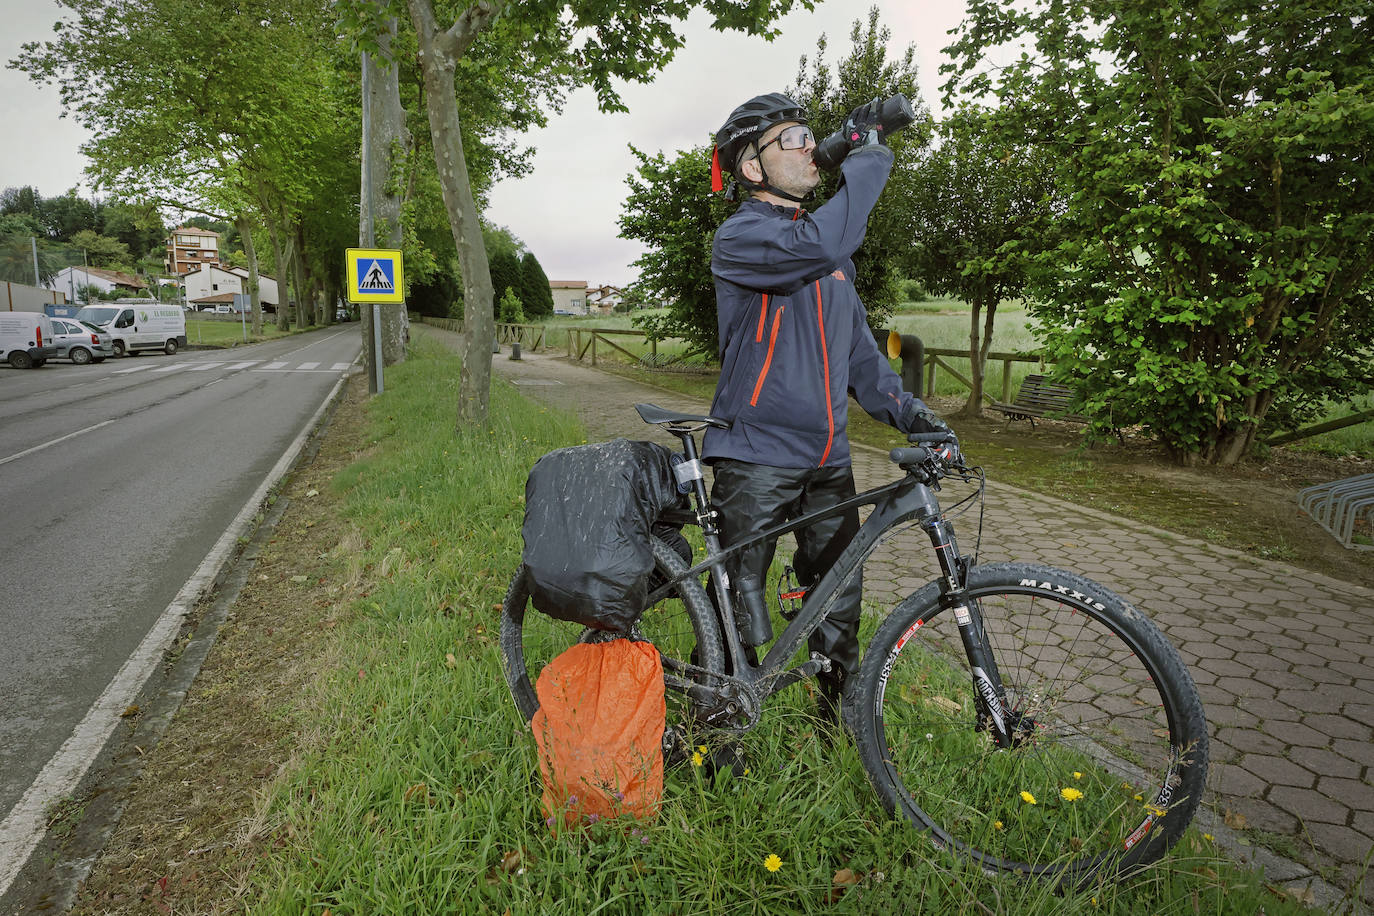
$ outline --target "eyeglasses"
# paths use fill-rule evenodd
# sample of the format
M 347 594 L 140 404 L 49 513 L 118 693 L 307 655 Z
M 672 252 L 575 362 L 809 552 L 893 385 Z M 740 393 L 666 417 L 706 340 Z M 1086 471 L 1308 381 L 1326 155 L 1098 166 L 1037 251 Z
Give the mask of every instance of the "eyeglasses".
M 776 142 L 782 150 L 795 150 L 805 148 L 808 144 L 814 145 L 815 139 L 811 129 L 804 125 L 794 125 L 785 129 L 774 138 L 758 147 L 756 158 L 762 154 L 763 150 Z

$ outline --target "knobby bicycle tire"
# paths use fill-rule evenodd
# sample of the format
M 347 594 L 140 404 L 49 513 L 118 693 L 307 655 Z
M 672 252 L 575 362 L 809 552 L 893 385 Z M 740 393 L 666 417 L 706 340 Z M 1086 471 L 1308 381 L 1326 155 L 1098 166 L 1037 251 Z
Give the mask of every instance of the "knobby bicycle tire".
M 1041 566 L 1006 563 L 971 570 L 967 591 L 982 613 L 984 632 L 1006 689 L 1005 714 L 1018 733 L 1009 748 L 999 750 L 979 716 L 980 707 L 952 611 L 940 608 L 938 584 L 932 583 L 900 603 L 878 630 L 845 699 L 845 716 L 869 778 L 885 807 L 927 832 L 935 845 L 970 859 L 986 869 L 1036 875 L 1078 886 L 1094 874 L 1122 874 L 1160 858 L 1177 840 L 1200 804 L 1208 756 L 1205 718 L 1196 688 L 1177 652 L 1149 619 L 1113 592 L 1074 573 Z
M 526 722 L 532 718 L 539 705 L 534 685 L 543 666 L 576 642 L 592 642 L 607 638 L 607 633 L 549 617 L 531 606 L 522 570 L 516 571 L 502 606 L 500 636 L 504 672 L 513 700 Z M 687 579 L 672 595 L 646 609 L 637 626 L 638 634 L 653 643 L 665 660 L 665 673 L 669 673 L 672 660 L 686 664 L 695 651 L 694 663 L 709 672 L 723 672 L 724 652 L 716 613 L 699 580 Z M 650 538 L 657 575 L 667 577 L 676 576 L 688 568 L 679 554 L 659 537 Z M 668 726 L 679 725 L 690 732 L 689 710 L 686 696 L 681 691 L 667 690 Z

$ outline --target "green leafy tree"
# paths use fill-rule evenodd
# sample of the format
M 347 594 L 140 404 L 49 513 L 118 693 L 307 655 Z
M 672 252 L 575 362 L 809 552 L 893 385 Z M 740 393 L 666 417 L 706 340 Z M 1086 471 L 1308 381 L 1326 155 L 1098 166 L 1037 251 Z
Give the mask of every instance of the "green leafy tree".
M 520 262 L 513 249 L 501 249 L 494 252 L 490 258 L 490 273 L 494 289 L 506 290 L 519 286 L 521 274 Z M 494 300 L 493 305 L 493 314 L 499 314 L 500 300 Z
M 525 306 L 527 316 L 531 319 L 546 318 L 552 316 L 554 305 L 552 291 L 546 274 L 535 255 L 527 251 L 521 259 L 521 269 L 520 294 Z
M 1046 346 L 1060 374 L 1077 385 L 1097 425 L 1141 423 L 1180 463 L 1234 464 L 1249 453 L 1267 424 L 1296 421 L 1322 402 L 1364 387 L 1374 338 L 1370 274 L 1374 256 L 1374 49 L 1367 17 L 1334 0 L 1213 0 L 1205 4 L 1132 5 L 1095 0 L 1039 0 L 1029 5 L 999 0 L 973 0 L 952 52 L 950 91 L 1001 97 L 999 123 L 1006 136 L 1035 143 L 1054 164 L 1067 196 L 1047 253 L 1036 259 L 1033 279 Z M 990 46 L 1027 43 L 1026 55 L 995 73 L 983 67 Z
M 33 218 L 26 215 L 0 215 L 0 279 L 31 286 L 41 284 L 35 282 L 34 240 L 41 237 L 32 232 Z M 48 283 L 63 267 L 60 259 L 40 241 L 37 248 L 39 281 Z
M 825 60 L 829 40 L 822 34 L 814 60 L 801 59 L 797 81 L 790 93 L 807 109 L 819 139 L 840 126 L 854 107 L 901 92 L 911 101 L 917 121 L 888 139 L 895 157 L 888 186 L 871 213 L 864 242 L 854 256 L 856 289 L 868 312 L 870 324 L 880 327 L 900 297 L 899 271 L 911 248 L 906 191 L 911 187 L 920 149 L 930 142 L 932 120 L 919 92 L 914 45 L 909 45 L 895 62 L 886 57 L 891 31 L 881 23 L 878 7 L 871 7 L 866 21 L 855 20 L 851 28 L 849 54 L 832 69 Z M 839 173 L 824 174 L 814 203 L 806 206 L 818 207 L 836 191 Z
M 939 128 L 940 144 L 924 152 L 901 197 L 906 206 L 911 244 L 907 260 L 911 273 L 922 278 L 927 289 L 963 299 L 970 306 L 971 393 L 961 415 L 981 417 L 986 363 L 992 344 L 996 309 L 1002 300 L 1021 296 L 1027 283 L 1027 256 L 1047 230 L 1053 211 L 1053 189 L 1051 168 L 1034 147 L 1012 146 L 988 130 L 987 113 L 967 108 L 949 117 Z
M 119 240 L 102 235 L 88 229 L 83 229 L 72 236 L 70 242 L 73 246 L 83 249 L 91 266 L 113 268 L 127 268 L 132 265 L 128 246 Z
M 639 271 L 638 285 L 646 295 L 659 298 L 668 305 L 662 314 L 633 316 L 632 323 L 654 339 L 680 337 L 688 343 L 688 354 L 716 355 L 718 339 L 714 285 L 710 270 L 711 250 L 714 231 L 734 209 L 720 194 L 710 194 L 710 169 L 711 149 L 709 145 L 676 153 L 671 159 L 661 152 L 651 156 L 631 146 L 638 163 L 635 173 L 627 178 L 628 192 L 619 221 L 622 237 L 643 242 L 647 250 L 634 262 Z
M 457 79 L 503 94 L 509 112 L 534 124 L 543 122 L 542 105 L 561 106 L 565 91 L 579 85 L 591 85 L 603 111 L 625 110 L 614 87 L 614 80 L 649 80 L 683 43 L 675 27 L 697 7 L 703 7 L 717 29 L 735 29 L 769 37 L 771 21 L 797 4 L 810 9 L 813 0 L 762 0 L 744 5 L 730 0 L 674 0 L 649 6 L 604 0 L 485 0 L 439 4 L 442 23 L 431 0 L 405 0 L 417 34 L 433 150 L 465 285 L 465 360 L 460 382 L 458 417 L 462 424 L 485 422 L 489 402 L 491 318 L 486 309 L 493 289 L 468 162 L 468 148 L 477 153 L 482 148 L 464 137 L 454 84 Z
M 526 318 L 520 298 L 512 287 L 507 286 L 500 302 L 497 316 L 500 322 L 508 324 L 517 324 L 524 323 Z

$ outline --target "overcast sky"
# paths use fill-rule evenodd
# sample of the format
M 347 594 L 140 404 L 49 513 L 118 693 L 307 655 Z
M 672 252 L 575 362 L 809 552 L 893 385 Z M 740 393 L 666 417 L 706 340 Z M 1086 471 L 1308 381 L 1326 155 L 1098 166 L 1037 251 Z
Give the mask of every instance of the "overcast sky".
M 551 280 L 584 280 L 590 285 L 624 285 L 636 277 L 633 261 L 643 252 L 639 244 L 618 238 L 618 221 L 634 164 L 627 143 L 649 152 L 670 152 L 706 142 L 734 106 L 755 94 L 783 90 L 795 80 L 800 55 L 812 57 L 820 34 L 829 36 L 829 63 L 848 55 L 850 26 L 876 2 L 883 22 L 891 31 L 890 60 L 914 44 L 923 99 L 938 115 L 941 51 L 963 15 L 964 0 L 878 0 L 860 3 L 825 0 L 813 12 L 795 12 L 779 22 L 783 34 L 771 43 L 737 34 L 712 32 L 706 16 L 697 14 L 686 24 L 686 44 L 652 84 L 625 86 L 622 95 L 630 114 L 604 115 L 597 110 L 591 90 L 578 90 L 547 128 L 530 134 L 534 170 L 526 179 L 505 181 L 493 190 L 488 219 L 511 230 L 535 253 Z M 82 171 L 86 161 L 78 151 L 87 134 L 70 118 L 61 118 L 57 89 L 38 86 L 21 73 L 6 67 L 0 71 L 0 100 L 5 128 L 0 144 L 0 188 L 33 184 L 45 197 L 57 195 L 76 185 L 89 197 Z M 62 12 L 52 0 L 0 0 L 0 59 L 7 65 L 26 41 L 46 39 Z

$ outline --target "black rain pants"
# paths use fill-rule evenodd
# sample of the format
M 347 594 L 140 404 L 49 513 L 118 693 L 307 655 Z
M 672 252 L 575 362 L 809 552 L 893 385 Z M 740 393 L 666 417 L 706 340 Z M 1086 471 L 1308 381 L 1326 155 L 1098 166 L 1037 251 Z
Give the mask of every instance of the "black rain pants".
M 771 527 L 835 504 L 856 494 L 851 467 L 799 469 L 779 468 L 733 460 L 718 460 L 713 464 L 714 480 L 711 497 L 714 507 L 721 513 L 721 544 L 727 547 Z M 862 570 L 857 570 L 843 585 L 828 616 L 808 639 L 809 648 L 830 658 L 841 670 L 820 679 L 824 686 L 838 688 L 847 673 L 856 672 L 861 658 L 857 639 L 862 591 Z M 792 562 L 799 584 L 808 588 L 820 580 L 851 541 L 860 526 L 857 509 L 794 532 L 797 546 Z M 765 584 L 777 541 L 770 539 L 742 553 L 729 568 L 732 578 L 752 572 Z

